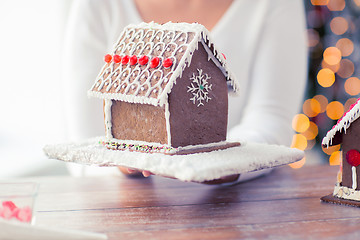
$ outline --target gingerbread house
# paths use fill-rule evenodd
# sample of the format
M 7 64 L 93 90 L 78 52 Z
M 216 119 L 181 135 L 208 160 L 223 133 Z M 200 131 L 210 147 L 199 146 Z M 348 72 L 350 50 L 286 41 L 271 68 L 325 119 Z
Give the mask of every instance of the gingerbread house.
M 340 200 L 342 199 L 360 201 L 360 151 L 360 98 L 350 108 L 331 130 L 329 130 L 323 139 L 322 144 L 325 147 L 341 144 L 342 146 L 342 160 L 334 191 L 332 195 Z
M 128 149 L 144 151 L 172 151 L 178 147 L 206 145 L 213 143 L 220 143 L 226 140 L 228 108 L 228 88 L 237 93 L 239 88 L 238 84 L 228 67 L 224 54 L 216 48 L 204 26 L 196 23 L 173 23 L 157 24 L 153 22 L 126 26 L 114 47 L 113 51 L 105 56 L 105 63 L 87 95 L 104 99 L 104 108 L 106 135 L 106 139 L 103 143 L 113 149 Z

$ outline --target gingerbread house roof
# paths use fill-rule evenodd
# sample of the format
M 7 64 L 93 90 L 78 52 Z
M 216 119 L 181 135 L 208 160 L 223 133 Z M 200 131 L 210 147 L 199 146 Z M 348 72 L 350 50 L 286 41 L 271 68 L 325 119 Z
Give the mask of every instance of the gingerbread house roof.
M 346 130 L 349 128 L 352 123 L 360 117 L 360 97 L 350 108 L 343 116 L 343 117 L 338 120 L 336 124 L 332 127 L 332 129 L 328 131 L 325 137 L 323 138 L 322 143 L 323 146 L 330 146 L 334 145 L 339 144 L 342 142 L 342 138 L 341 134 L 343 131 L 346 135 Z
M 185 68 L 190 65 L 194 51 L 198 49 L 199 44 L 203 45 L 208 54 L 208 61 L 212 60 L 225 76 L 227 82 L 236 93 L 239 88 L 239 85 L 234 76 L 228 68 L 225 57 L 215 46 L 210 37 L 208 31 L 203 25 L 195 23 L 175 23 L 169 22 L 161 25 L 153 22 L 127 26 L 121 34 L 119 39 L 115 45 L 112 54 L 107 55 L 105 59 L 106 63 L 98 75 L 94 84 L 88 92 L 88 95 L 98 97 L 104 99 L 111 99 L 124 101 L 134 103 L 143 103 L 162 106 L 167 100 L 168 95 L 176 81 L 181 76 Z

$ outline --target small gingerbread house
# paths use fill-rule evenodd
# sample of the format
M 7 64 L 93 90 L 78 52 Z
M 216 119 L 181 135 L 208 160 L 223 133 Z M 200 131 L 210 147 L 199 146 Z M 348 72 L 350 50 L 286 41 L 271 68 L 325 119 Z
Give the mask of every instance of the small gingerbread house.
M 104 110 L 107 145 L 116 149 L 133 147 L 144 151 L 162 148 L 175 148 L 193 145 L 201 145 L 226 141 L 228 106 L 228 87 L 236 92 L 239 86 L 234 77 L 228 68 L 225 57 L 214 45 L 205 27 L 196 23 L 167 23 L 162 25 L 151 22 L 128 26 L 124 29 L 111 54 L 107 54 L 104 59 L 105 63 L 94 84 L 88 92 L 88 95 L 104 99 Z
M 322 144 L 325 147 L 342 144 L 342 161 L 336 185 L 334 191 L 333 196 L 339 198 L 360 201 L 360 151 L 360 99 L 355 103 L 350 108 L 331 130 L 329 130 L 323 139 Z

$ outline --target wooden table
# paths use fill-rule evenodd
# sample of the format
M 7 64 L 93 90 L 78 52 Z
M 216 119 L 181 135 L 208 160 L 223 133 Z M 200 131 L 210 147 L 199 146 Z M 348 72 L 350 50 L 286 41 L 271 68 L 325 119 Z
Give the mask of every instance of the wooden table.
M 351 207 L 322 203 L 319 198 L 332 192 L 338 166 L 312 166 L 294 170 L 287 166 L 277 169 L 269 175 L 249 182 L 230 187 L 220 187 L 191 183 L 186 183 L 171 179 L 153 176 L 147 179 L 134 179 L 118 177 L 95 177 L 83 178 L 61 177 L 48 177 L 31 179 L 39 182 L 40 186 L 37 207 L 37 224 L 97 232 L 106 233 L 110 239 L 241 239 L 245 238 L 256 239 L 318 239 L 322 238 L 339 239 L 360 239 L 360 209 Z

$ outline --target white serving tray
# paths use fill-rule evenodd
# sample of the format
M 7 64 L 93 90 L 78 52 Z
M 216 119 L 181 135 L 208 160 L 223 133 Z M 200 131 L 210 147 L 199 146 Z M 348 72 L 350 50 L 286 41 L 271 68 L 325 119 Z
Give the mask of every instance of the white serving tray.
M 85 141 L 76 143 L 65 143 L 45 146 L 44 151 L 49 158 L 61 160 L 67 162 L 73 162 L 81 164 L 101 166 L 123 166 L 137 169 L 146 170 L 158 175 L 174 178 L 184 181 L 202 182 L 221 178 L 225 176 L 270 168 L 295 162 L 304 158 L 304 152 L 300 150 L 277 145 L 273 145 L 254 143 L 241 143 L 241 146 L 210 152 L 185 155 L 175 155 L 171 156 L 158 153 L 145 153 L 114 150 L 109 150 L 104 146 L 99 144 L 99 140 L 105 137 L 89 139 Z

